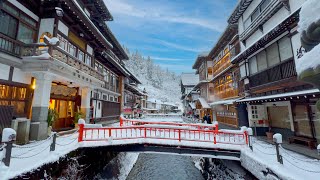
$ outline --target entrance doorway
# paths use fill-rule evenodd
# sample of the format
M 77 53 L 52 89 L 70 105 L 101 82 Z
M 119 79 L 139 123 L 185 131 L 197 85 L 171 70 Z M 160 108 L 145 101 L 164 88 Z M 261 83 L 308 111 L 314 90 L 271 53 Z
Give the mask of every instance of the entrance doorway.
M 295 135 L 300 136 L 308 137 L 312 138 L 313 137 L 312 130 L 310 122 L 308 115 L 308 112 L 307 105 L 295 105 L 293 109 L 294 109 L 294 125 Z

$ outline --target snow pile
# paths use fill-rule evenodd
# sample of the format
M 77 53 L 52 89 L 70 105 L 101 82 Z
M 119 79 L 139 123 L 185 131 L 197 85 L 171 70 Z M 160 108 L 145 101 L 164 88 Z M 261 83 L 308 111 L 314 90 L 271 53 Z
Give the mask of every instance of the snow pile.
M 138 158 L 139 154 L 140 153 L 121 153 L 117 156 L 120 156 L 120 162 L 121 166 L 120 173 L 118 179 L 121 180 L 125 180 L 129 174 L 131 170 L 135 164 Z
M 320 44 L 316 45 L 311 51 L 305 53 L 301 58 L 296 60 L 296 68 L 298 75 L 299 73 L 300 78 L 311 76 L 315 73 L 320 73 L 320 63 L 319 59 L 320 49 Z M 307 31 L 308 27 L 313 23 L 315 23 L 320 20 L 320 4 L 318 0 L 307 0 L 303 5 L 300 12 L 300 18 L 298 26 L 298 30 L 302 35 L 303 31 Z M 309 32 L 309 34 L 313 33 L 312 34 L 314 37 L 316 32 Z M 311 39 L 308 41 L 320 41 L 318 40 L 311 40 Z
M 3 131 L 2 138 L 2 142 L 8 142 L 12 141 L 16 139 L 16 131 L 14 129 L 10 128 L 4 128 Z
M 320 18 L 320 13 L 319 15 L 320 7 L 319 0 L 308 0 L 304 3 L 303 4 L 300 13 L 300 17 L 298 25 L 298 31 L 301 32 L 307 29 L 310 24 L 319 20 Z

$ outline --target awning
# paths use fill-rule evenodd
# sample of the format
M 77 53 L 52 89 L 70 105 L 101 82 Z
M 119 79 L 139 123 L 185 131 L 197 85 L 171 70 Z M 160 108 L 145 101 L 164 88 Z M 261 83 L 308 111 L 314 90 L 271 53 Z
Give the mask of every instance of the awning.
M 194 103 L 193 102 L 189 103 L 189 104 L 192 109 L 196 109 L 196 107 Z
M 207 109 L 211 109 L 211 108 L 208 104 L 204 98 L 201 97 L 197 99 L 199 100 L 199 101 L 202 106 L 202 108 Z
M 243 98 L 236 98 L 234 99 L 230 99 L 226 100 L 216 101 L 214 102 L 209 104 L 210 106 L 223 105 L 231 105 L 235 102 Z
M 238 102 L 242 102 L 253 101 L 262 100 L 271 99 L 280 98 L 296 96 L 302 95 L 306 95 L 311 94 L 318 93 L 320 92 L 319 89 L 309 89 L 311 90 L 307 90 L 301 91 L 291 92 L 279 94 L 271 95 L 259 97 L 247 98 L 241 100 L 235 101 Z

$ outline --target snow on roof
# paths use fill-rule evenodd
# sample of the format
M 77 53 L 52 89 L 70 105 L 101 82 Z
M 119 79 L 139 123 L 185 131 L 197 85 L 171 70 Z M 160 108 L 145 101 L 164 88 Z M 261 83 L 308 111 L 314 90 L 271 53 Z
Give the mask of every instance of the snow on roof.
M 208 104 L 206 100 L 204 98 L 200 97 L 198 99 L 202 106 L 202 108 L 209 109 L 211 108 Z
M 194 103 L 192 102 L 189 103 L 189 104 L 192 109 L 196 109 L 196 107 Z
M 209 103 L 210 106 L 221 105 L 230 105 L 234 103 L 236 101 L 241 99 L 243 98 L 236 98 L 234 99 L 230 99 L 226 100 L 216 101 L 212 103 Z
M 198 74 L 190 73 L 182 73 L 181 77 L 182 85 L 187 86 L 195 86 L 199 81 L 199 76 Z
M 162 103 L 162 101 L 154 98 L 150 98 L 146 101 L 148 102 L 160 104 Z
M 316 93 L 319 93 L 320 91 L 319 89 L 311 89 L 309 90 L 299 91 L 286 93 L 271 95 L 259 97 L 247 98 L 240 100 L 239 100 L 235 102 L 240 102 L 253 101 L 260 100 L 271 99 L 285 97 L 295 96 L 300 95 L 304 95 Z

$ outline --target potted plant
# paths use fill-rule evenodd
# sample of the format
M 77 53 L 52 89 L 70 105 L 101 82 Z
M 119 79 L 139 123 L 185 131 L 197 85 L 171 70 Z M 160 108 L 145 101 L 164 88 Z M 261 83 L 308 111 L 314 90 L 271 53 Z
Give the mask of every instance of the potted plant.
M 273 134 L 275 134 L 271 131 L 272 127 L 271 129 L 271 124 L 270 120 L 268 121 L 269 125 L 268 132 L 266 132 L 266 135 L 268 140 L 272 140 L 273 138 Z
M 78 128 L 78 120 L 82 118 L 84 118 L 84 114 L 79 110 L 76 112 L 75 113 L 74 120 L 73 124 L 74 128 Z
M 54 109 L 50 109 L 49 107 L 48 112 L 47 122 L 48 124 L 48 134 L 50 137 L 52 130 L 52 125 L 54 121 L 58 119 L 59 115 L 57 111 Z

